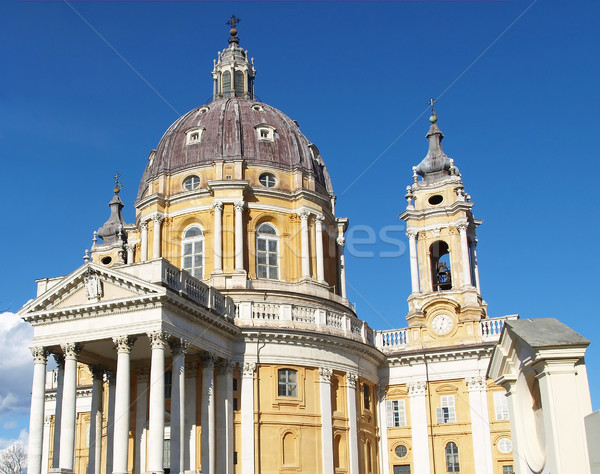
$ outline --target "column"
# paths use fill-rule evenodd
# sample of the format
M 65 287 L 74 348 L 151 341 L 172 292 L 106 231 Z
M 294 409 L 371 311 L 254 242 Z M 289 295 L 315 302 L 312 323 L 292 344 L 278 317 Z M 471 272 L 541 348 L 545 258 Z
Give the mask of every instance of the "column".
M 153 249 L 152 258 L 155 259 L 161 257 L 161 225 L 164 217 L 158 214 L 153 216 L 154 227 L 153 230 Z
M 214 433 L 215 405 L 214 382 L 214 359 L 212 355 L 208 355 L 203 361 L 202 382 L 201 424 L 201 462 L 202 472 L 208 474 L 216 474 L 215 465 L 215 437 Z
M 134 254 L 135 244 L 128 243 L 125 246 L 127 253 L 127 262 L 125 263 L 129 264 L 134 263 Z
M 163 473 L 163 455 L 164 433 L 165 419 L 164 421 L 165 403 L 165 368 L 164 357 L 165 347 L 168 337 L 167 333 L 160 331 L 156 331 L 148 334 L 150 340 L 152 352 L 151 356 L 149 416 L 148 453 L 148 462 L 147 471 L 154 473 Z
M 344 298 L 346 298 L 346 284 L 345 261 L 344 251 L 345 241 L 345 237 L 341 234 L 337 237 L 336 242 L 338 246 L 338 253 L 339 259 L 338 263 L 339 275 L 340 295 Z
M 215 409 L 216 407 L 216 421 L 217 469 L 220 474 L 233 474 L 233 468 L 233 376 L 233 365 L 229 360 L 225 360 L 217 365 L 216 389 L 217 395 Z
M 49 459 L 50 441 L 50 435 L 52 419 L 52 416 L 48 415 L 44 417 L 44 424 L 42 448 L 41 474 L 48 474 Z
M 60 441 L 62 405 L 64 378 L 64 358 L 62 354 L 52 354 L 57 364 L 57 382 L 55 408 L 54 423 L 53 446 L 52 468 L 59 468 Z
M 197 417 L 196 400 L 198 361 L 195 360 L 186 362 L 185 369 L 186 380 L 185 383 L 185 406 L 184 445 L 184 462 L 183 471 L 193 471 L 197 470 L 196 457 L 196 439 L 197 425 L 196 421 Z
M 322 444 L 322 459 L 323 473 L 334 473 L 333 448 L 333 434 L 332 421 L 331 398 L 331 377 L 332 373 L 331 369 L 320 367 L 319 372 L 320 405 L 321 409 L 321 418 L 322 428 L 321 432 Z
M 475 280 L 475 285 L 479 293 L 481 294 L 479 274 L 478 267 L 478 262 L 476 248 L 478 242 L 477 238 L 473 235 L 470 239 L 471 260 L 473 267 L 473 272 Z
M 144 221 L 140 223 L 141 233 L 141 256 L 140 260 L 143 262 L 148 260 L 148 221 Z
M 468 241 L 467 236 L 467 224 L 459 224 L 458 229 L 460 234 L 461 252 L 462 269 L 463 277 L 463 286 L 468 286 L 472 285 L 471 279 L 471 275 L 469 257 Z
M 183 471 L 184 462 L 183 457 L 184 424 L 185 422 L 185 353 L 189 347 L 189 343 L 181 338 L 169 344 L 170 345 L 173 357 L 172 368 L 171 412 L 170 431 L 170 461 L 170 471 L 174 474 L 178 474 Z
M 482 376 L 475 377 L 467 377 L 466 382 L 469 393 L 469 402 L 472 430 L 475 472 L 477 474 L 493 474 L 493 460 L 491 448 L 491 437 L 489 425 L 489 413 L 486 394 L 486 381 Z
M 414 474 L 431 474 L 427 412 L 426 401 L 426 381 L 407 383 L 409 394 L 410 411 L 412 432 L 412 442 L 414 466 Z
M 304 210 L 299 213 L 301 221 L 301 274 L 302 272 L 301 279 L 310 279 L 310 265 L 309 244 L 308 221 L 310 214 L 308 211 Z
M 244 241 L 243 218 L 243 213 L 245 205 L 244 201 L 234 203 L 235 217 L 235 272 L 244 272 L 243 255 L 244 257 Z
M 377 386 L 378 408 L 378 423 L 380 435 L 379 452 L 381 463 L 381 472 L 385 473 L 390 465 L 389 458 L 388 440 L 387 419 L 386 392 L 386 384 L 380 384 Z
M 108 383 L 108 398 L 107 419 L 106 460 L 105 470 L 107 474 L 112 472 L 113 466 L 114 440 L 115 416 L 116 381 L 116 373 L 111 371 L 105 371 Z
M 359 474 L 358 443 L 357 411 L 356 404 L 356 397 L 357 375 L 349 372 L 346 377 L 347 389 L 348 410 L 349 424 L 349 470 L 349 474 Z
M 61 345 L 65 360 L 64 379 L 61 422 L 59 468 L 69 471 L 74 471 L 75 438 L 76 420 L 76 400 L 77 378 L 77 356 L 81 349 L 76 343 L 69 343 Z
M 254 428 L 254 373 L 256 369 L 256 362 L 245 362 L 242 371 L 241 392 L 241 462 L 244 474 L 255 474 L 255 448 L 254 441 L 255 437 Z
M 48 351 L 43 347 L 35 347 L 31 349 L 34 363 L 30 417 L 27 472 L 31 474 L 40 474 L 42 467 L 42 455 L 43 443 L 44 421 L 45 385 L 46 367 Z
M 136 399 L 135 403 L 136 409 L 136 417 L 135 450 L 135 460 L 134 464 L 135 468 L 135 474 L 141 474 L 146 472 L 146 430 L 148 403 L 148 385 L 150 372 L 148 368 L 140 368 L 136 370 Z
M 213 204 L 214 214 L 214 232 L 213 253 L 214 257 L 213 272 L 216 273 L 222 273 L 222 220 L 223 202 L 217 201 Z
M 116 382 L 115 405 L 115 420 L 113 458 L 113 474 L 126 474 L 128 470 L 129 423 L 130 389 L 130 353 L 136 338 L 127 335 L 123 336 L 114 337 L 113 341 L 117 349 L 117 363 Z
M 103 370 L 96 366 L 89 366 L 92 373 L 92 388 L 90 418 L 90 423 L 89 438 L 90 436 L 89 449 L 88 474 L 100 474 L 101 464 L 102 423 L 102 409 L 101 411 L 102 399 Z
M 408 236 L 409 240 L 410 266 L 411 274 L 411 283 L 412 293 L 417 293 L 420 291 L 419 286 L 419 275 L 418 268 L 417 249 L 416 242 L 417 232 L 413 231 L 407 231 L 406 234 Z
M 323 224 L 324 218 L 321 216 L 315 216 L 315 229 L 316 247 L 315 245 L 316 252 L 317 274 L 317 280 L 320 282 L 325 282 L 324 265 L 323 240 Z

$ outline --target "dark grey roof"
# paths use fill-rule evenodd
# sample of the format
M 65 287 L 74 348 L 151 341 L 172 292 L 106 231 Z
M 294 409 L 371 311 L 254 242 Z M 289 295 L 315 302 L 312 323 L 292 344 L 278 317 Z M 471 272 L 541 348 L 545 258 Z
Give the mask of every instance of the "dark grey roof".
M 429 148 L 426 157 L 416 166 L 416 172 L 425 179 L 426 182 L 436 182 L 450 175 L 451 162 L 447 155 L 443 151 L 441 143 L 444 137 L 441 131 L 435 122 L 433 122 L 426 136 L 429 142 Z
M 328 195 L 333 195 L 330 177 L 318 150 L 301 132 L 297 124 L 281 111 L 266 104 L 253 100 L 238 98 L 220 99 L 191 111 L 179 118 L 165 133 L 158 144 L 154 157 L 148 164 L 141 181 L 137 199 L 141 198 L 150 180 L 164 172 L 175 172 L 201 165 L 210 165 L 216 160 L 244 159 L 247 164 L 273 166 L 288 171 L 299 169 L 308 174 L 313 175 L 317 184 L 321 186 L 322 192 Z M 256 125 L 266 125 L 275 129 L 275 137 L 273 142 L 257 140 Z M 186 132 L 194 128 L 203 129 L 201 143 L 186 146 Z
M 548 347 L 558 346 L 589 345 L 591 342 L 561 322 L 554 318 L 540 318 L 538 319 L 525 319 L 506 321 L 505 327 L 528 344 L 534 349 Z

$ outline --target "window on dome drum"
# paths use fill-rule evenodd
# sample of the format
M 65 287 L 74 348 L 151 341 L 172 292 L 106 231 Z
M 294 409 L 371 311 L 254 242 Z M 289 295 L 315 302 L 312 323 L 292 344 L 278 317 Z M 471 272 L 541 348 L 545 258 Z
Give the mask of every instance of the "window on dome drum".
M 192 274 L 195 278 L 202 279 L 203 277 L 203 250 L 204 238 L 202 230 L 197 226 L 192 226 L 185 230 L 182 239 L 182 268 Z
M 456 423 L 456 419 L 455 400 L 454 395 L 445 395 L 440 397 L 440 407 L 436 408 L 436 412 L 437 422 L 439 424 Z
M 276 179 L 274 175 L 270 173 L 262 173 L 259 177 L 259 182 L 264 186 L 268 188 L 274 187 L 276 184 Z
M 274 129 L 269 127 L 263 127 L 256 128 L 257 132 L 257 136 L 260 142 L 261 141 L 269 141 L 273 142 L 274 140 Z
M 184 180 L 183 185 L 184 189 L 189 190 L 193 190 L 199 187 L 200 183 L 200 179 L 197 175 L 193 175 L 188 177 Z
M 223 95 L 226 99 L 227 98 L 231 97 L 231 75 L 229 71 L 225 71 L 222 76 L 222 79 Z
M 293 369 L 289 369 L 278 369 L 278 396 L 283 397 L 298 397 L 297 382 L 298 378 L 297 375 L 297 371 Z
M 452 287 L 451 271 L 450 267 L 449 252 L 449 248 L 447 243 L 443 241 L 436 241 L 430 247 L 431 265 L 433 288 L 434 291 L 450 290 Z
M 405 400 L 386 400 L 387 416 L 387 427 L 402 427 L 406 426 Z
M 242 71 L 238 70 L 236 70 L 234 74 L 234 78 L 235 94 L 236 97 L 243 97 L 244 89 L 244 75 Z
M 495 415 L 497 421 L 504 420 L 509 420 L 508 400 L 504 392 L 494 392 L 493 396 L 494 396 Z
M 279 279 L 279 237 L 275 228 L 271 225 L 267 223 L 263 223 L 258 228 L 256 234 L 256 244 L 257 246 L 256 255 L 257 278 Z
M 366 410 L 370 410 L 371 399 L 369 386 L 367 384 L 363 384 L 363 401 L 364 409 Z
M 445 450 L 446 458 L 446 466 L 447 472 L 460 472 L 459 461 L 459 453 L 457 445 L 453 442 L 449 442 L 446 446 Z
M 186 145 L 191 145 L 196 144 L 201 142 L 202 134 L 204 129 L 200 128 L 195 128 L 197 129 L 188 130 L 186 133 Z
M 410 465 L 394 465 L 393 469 L 393 474 L 411 474 L 411 470 Z

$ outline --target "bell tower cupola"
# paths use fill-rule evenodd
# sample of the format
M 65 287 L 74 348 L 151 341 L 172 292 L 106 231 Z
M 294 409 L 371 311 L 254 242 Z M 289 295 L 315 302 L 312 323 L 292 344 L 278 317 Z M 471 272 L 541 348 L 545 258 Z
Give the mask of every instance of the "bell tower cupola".
M 429 143 L 427 155 L 413 170 L 413 184 L 407 187 L 407 208 L 399 217 L 405 221 L 409 243 L 412 293 L 408 299 L 409 306 L 408 321 L 411 326 L 423 326 L 432 312 L 440 304 L 452 307 L 458 320 L 478 320 L 485 316 L 485 303 L 481 300 L 476 248 L 476 228 L 482 221 L 475 219 L 472 212 L 473 204 L 465 191 L 461 175 L 453 160 L 446 155 L 442 147 L 443 134 L 437 124 L 437 117 L 431 100 L 431 124 L 426 137 Z
M 214 66 L 212 74 L 213 78 L 213 100 L 225 98 L 233 98 L 254 99 L 254 79 L 256 72 L 253 58 L 248 59 L 248 51 L 243 50 L 239 45 L 239 41 L 238 32 L 236 26 L 241 20 L 233 15 L 227 23 L 230 27 L 229 47 L 218 53 L 218 59 L 214 61 Z

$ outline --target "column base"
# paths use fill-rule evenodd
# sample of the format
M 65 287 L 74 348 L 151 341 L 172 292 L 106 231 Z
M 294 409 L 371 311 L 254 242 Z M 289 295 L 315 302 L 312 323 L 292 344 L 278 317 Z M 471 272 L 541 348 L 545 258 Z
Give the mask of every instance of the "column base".
M 155 470 L 151 471 L 147 471 L 143 474 L 163 474 L 164 472 L 164 470 Z
M 49 474 L 74 474 L 74 470 L 62 468 L 50 468 L 48 471 Z

